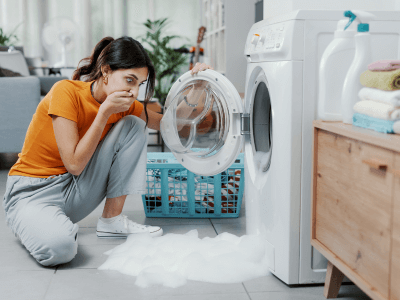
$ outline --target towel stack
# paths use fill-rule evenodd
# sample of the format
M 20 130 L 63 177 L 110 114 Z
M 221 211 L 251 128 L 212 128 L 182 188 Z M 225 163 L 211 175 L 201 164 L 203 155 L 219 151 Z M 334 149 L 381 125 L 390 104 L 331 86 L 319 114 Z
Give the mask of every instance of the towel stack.
M 367 71 L 363 72 L 360 78 L 361 84 L 366 87 L 361 89 L 358 95 L 361 100 L 354 105 L 353 125 L 370 129 L 380 132 L 389 133 L 400 133 L 400 60 L 384 60 L 370 64 Z

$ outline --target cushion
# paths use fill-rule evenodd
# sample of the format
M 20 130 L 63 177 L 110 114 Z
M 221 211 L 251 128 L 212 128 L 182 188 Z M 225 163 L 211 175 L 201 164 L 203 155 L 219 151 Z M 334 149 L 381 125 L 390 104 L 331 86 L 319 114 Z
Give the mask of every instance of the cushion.
M 20 73 L 12 71 L 11 70 L 0 67 L 0 77 L 21 77 L 22 75 Z

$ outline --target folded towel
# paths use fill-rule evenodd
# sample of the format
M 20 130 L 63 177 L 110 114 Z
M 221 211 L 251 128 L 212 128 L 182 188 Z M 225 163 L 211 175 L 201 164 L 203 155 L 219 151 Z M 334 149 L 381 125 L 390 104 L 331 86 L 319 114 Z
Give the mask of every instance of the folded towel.
M 379 60 L 381 61 L 377 61 L 368 65 L 368 69 L 371 71 L 389 71 L 393 70 L 400 69 L 400 60 Z
M 368 70 L 363 72 L 360 77 L 360 81 L 362 85 L 367 87 L 390 91 L 391 90 L 396 90 L 400 89 L 400 68 L 392 71 L 383 71 L 375 72 Z
M 375 118 L 365 115 L 357 113 L 356 112 L 353 116 L 353 125 L 356 126 L 374 130 L 378 132 L 389 133 L 400 133 L 400 121 L 393 121 L 383 120 Z
M 368 100 L 385 103 L 400 107 L 400 90 L 394 91 L 385 91 L 374 88 L 369 88 L 365 87 L 360 90 L 360 91 L 358 95 L 361 100 Z
M 371 117 L 380 119 L 385 120 L 391 120 L 391 121 L 395 120 L 400 119 L 400 107 L 397 107 L 390 104 L 375 102 L 377 101 L 365 100 L 361 100 L 355 104 L 353 108 L 356 113 L 367 115 Z
M 394 121 L 393 128 L 394 133 L 399 134 L 400 134 L 400 121 L 396 121 L 395 123 Z

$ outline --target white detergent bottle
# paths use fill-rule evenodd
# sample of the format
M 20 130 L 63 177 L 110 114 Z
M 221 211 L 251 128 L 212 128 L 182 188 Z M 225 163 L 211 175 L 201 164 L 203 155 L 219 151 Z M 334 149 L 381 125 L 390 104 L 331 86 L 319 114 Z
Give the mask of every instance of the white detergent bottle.
M 342 121 L 341 104 L 342 91 L 345 77 L 349 69 L 350 64 L 354 58 L 355 48 L 354 36 L 356 33 L 356 23 L 351 22 L 349 26 L 346 26 L 350 20 L 343 19 L 338 22 L 337 29 L 334 33 L 334 39 L 328 46 L 324 52 L 321 59 L 319 69 L 319 85 L 318 108 L 318 119 L 321 119 L 325 121 Z
M 360 80 L 360 76 L 364 71 L 368 69 L 368 64 L 372 63 L 371 45 L 369 29 L 369 22 L 376 18 L 373 14 L 362 11 L 352 10 L 354 11 L 346 11 L 345 16 L 350 16 L 350 24 L 354 21 L 359 22 L 357 29 L 358 33 L 354 36 L 355 42 L 355 56 L 346 75 L 342 92 L 341 107 L 343 122 L 347 124 L 352 124 L 352 121 L 354 112 L 353 108 L 356 102 L 358 102 L 358 94 L 362 87 Z

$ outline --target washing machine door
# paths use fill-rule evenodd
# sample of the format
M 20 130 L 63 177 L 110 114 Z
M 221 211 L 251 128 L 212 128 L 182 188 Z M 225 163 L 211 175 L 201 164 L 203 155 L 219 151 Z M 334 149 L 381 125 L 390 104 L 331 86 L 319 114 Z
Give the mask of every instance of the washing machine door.
M 160 124 L 161 133 L 164 141 L 177 159 L 185 168 L 196 174 L 208 176 L 217 174 L 227 169 L 233 162 L 241 150 L 243 143 L 243 138 L 241 134 L 241 123 L 243 108 L 241 97 L 231 82 L 223 75 L 215 71 L 208 69 L 193 75 L 188 72 L 182 75 L 173 85 L 167 97 L 165 108 L 165 112 Z

